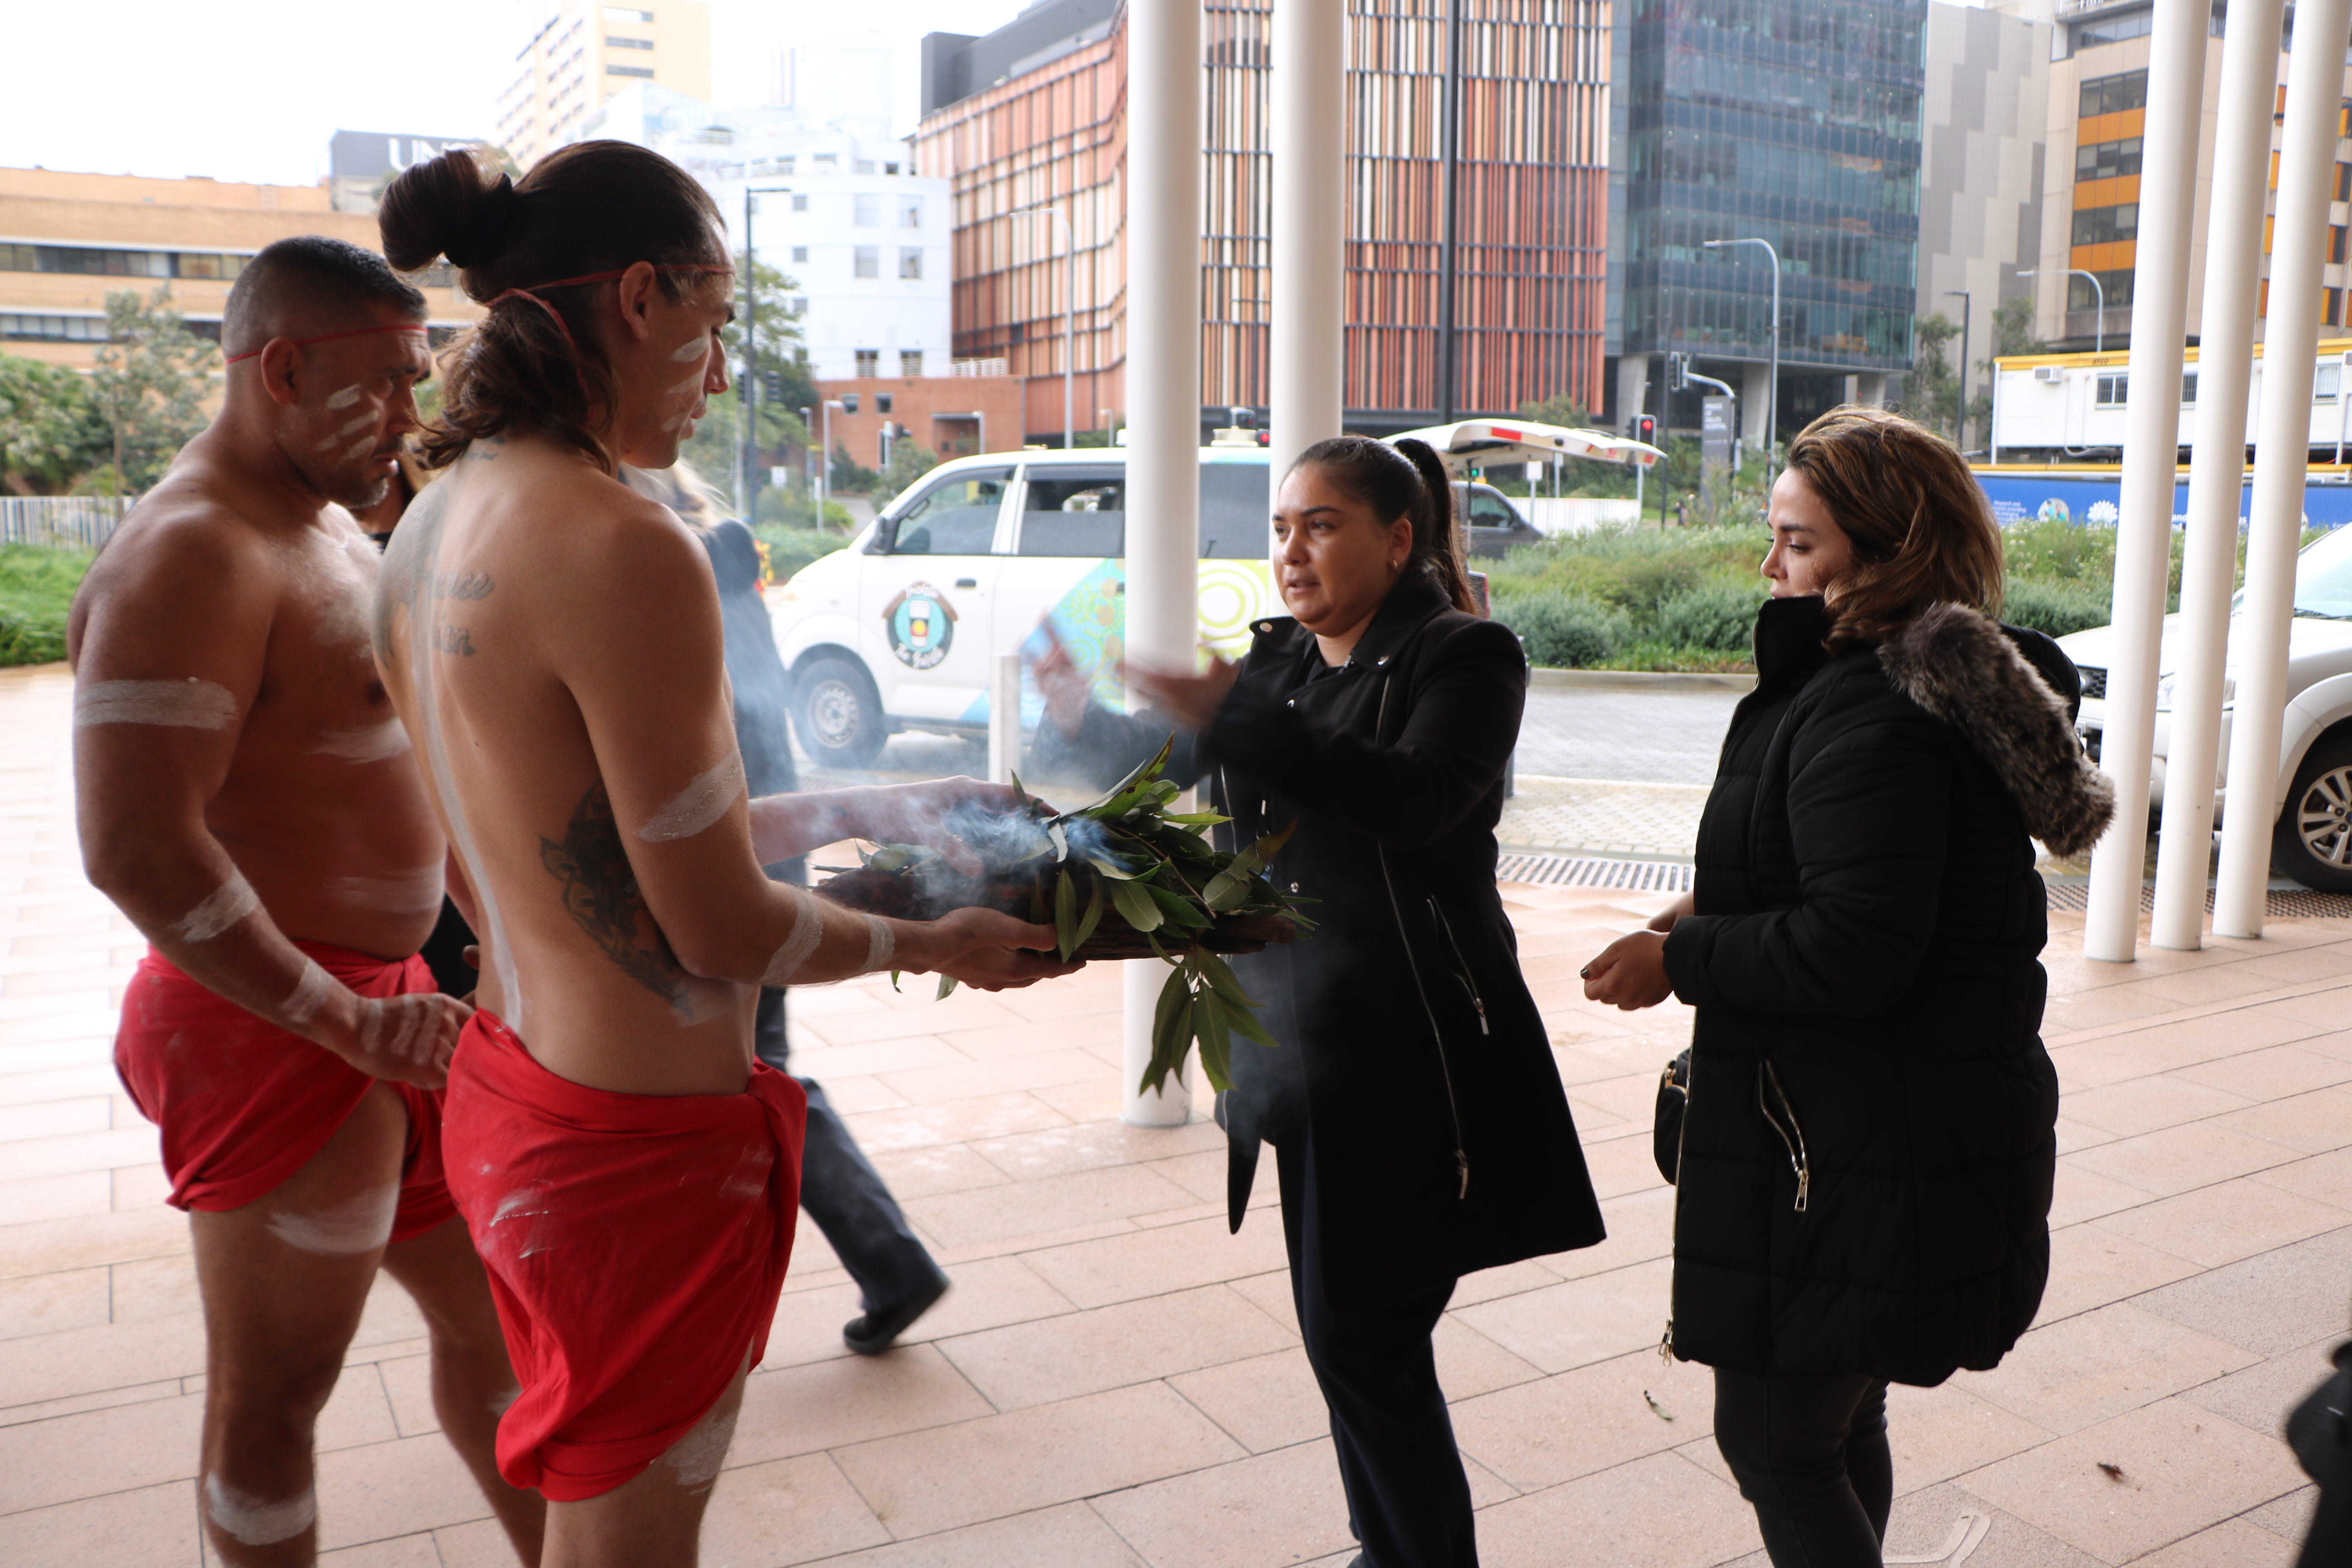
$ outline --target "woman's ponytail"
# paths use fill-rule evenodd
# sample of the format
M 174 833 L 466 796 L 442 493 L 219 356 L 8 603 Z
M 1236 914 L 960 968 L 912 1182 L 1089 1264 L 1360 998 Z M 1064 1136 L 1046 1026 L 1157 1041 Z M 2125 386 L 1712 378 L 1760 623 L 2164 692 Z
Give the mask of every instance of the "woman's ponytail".
M 1396 449 L 1408 458 L 1418 471 L 1428 500 L 1426 521 L 1416 519 L 1413 555 L 1456 609 L 1474 614 L 1480 613 L 1468 581 L 1462 531 L 1455 514 L 1454 489 L 1442 459 L 1433 448 L 1419 439 L 1402 438 L 1394 443 Z
M 1480 613 L 1469 585 L 1451 483 L 1439 455 L 1424 442 L 1408 438 L 1391 443 L 1360 437 L 1339 437 L 1315 443 L 1298 457 L 1292 469 L 1314 466 L 1383 521 L 1407 517 L 1412 523 L 1412 544 L 1407 569 L 1419 569 L 1455 608 L 1473 615 Z

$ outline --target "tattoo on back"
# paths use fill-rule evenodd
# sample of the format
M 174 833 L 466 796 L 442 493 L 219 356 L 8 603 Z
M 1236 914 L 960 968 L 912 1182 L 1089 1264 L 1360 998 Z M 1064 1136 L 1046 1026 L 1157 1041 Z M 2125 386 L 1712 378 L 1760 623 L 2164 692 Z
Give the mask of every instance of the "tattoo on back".
M 541 837 L 542 867 L 562 885 L 565 909 L 576 923 L 625 974 L 678 1010 L 688 1006 L 684 973 L 645 900 L 628 860 L 605 785 L 600 780 L 583 795 L 560 843 Z

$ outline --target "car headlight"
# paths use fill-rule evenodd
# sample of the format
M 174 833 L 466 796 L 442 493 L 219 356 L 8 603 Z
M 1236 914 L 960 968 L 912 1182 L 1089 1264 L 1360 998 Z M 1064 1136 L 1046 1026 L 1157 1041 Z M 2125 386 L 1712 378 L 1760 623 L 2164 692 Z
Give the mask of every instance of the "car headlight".
M 2160 677 L 2157 688 L 2155 706 L 2158 711 L 2169 711 L 2173 710 L 2177 677 L 2171 673 Z M 2225 676 L 2222 685 L 2221 706 L 2226 710 L 2233 704 L 2235 687 L 2234 679 Z

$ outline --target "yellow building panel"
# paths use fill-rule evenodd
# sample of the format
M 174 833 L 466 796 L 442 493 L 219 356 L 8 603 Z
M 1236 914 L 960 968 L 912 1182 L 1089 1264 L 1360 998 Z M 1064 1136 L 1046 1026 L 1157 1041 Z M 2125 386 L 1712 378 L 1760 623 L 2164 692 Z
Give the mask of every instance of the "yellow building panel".
M 2124 269 L 2133 267 L 2136 251 L 2136 241 L 2114 241 L 2092 245 L 2078 246 L 2072 247 L 2070 267 L 2097 272 Z
M 2140 175 L 2124 175 L 2083 181 L 2075 185 L 2073 205 L 2076 210 L 2137 202 L 2139 195 Z
M 2082 118 L 2076 124 L 2076 141 L 2078 145 L 2087 145 L 2143 135 L 2146 110 L 2140 109 Z

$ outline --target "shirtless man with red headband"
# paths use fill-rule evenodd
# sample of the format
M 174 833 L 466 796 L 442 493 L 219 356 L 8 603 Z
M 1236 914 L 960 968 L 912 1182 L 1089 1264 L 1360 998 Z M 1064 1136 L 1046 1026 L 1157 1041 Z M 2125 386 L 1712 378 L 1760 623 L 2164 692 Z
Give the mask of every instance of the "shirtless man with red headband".
M 544 1504 L 499 1479 L 493 1459 L 497 1411 L 517 1390 L 483 1272 L 441 1174 L 439 1090 L 467 1006 L 436 994 L 416 952 L 440 906 L 446 847 L 410 748 L 373 665 L 367 631 L 376 552 L 344 508 L 381 498 L 404 437 L 417 427 L 414 385 L 427 374 L 423 298 L 373 255 L 339 240 L 306 237 L 275 243 L 247 264 L 229 295 L 222 332 L 228 361 L 224 410 L 127 519 L 89 572 L 72 609 L 78 808 L 86 870 L 152 944 L 127 992 L 116 1059 L 126 1089 L 161 1130 L 173 1204 L 189 1211 L 209 1348 L 198 1509 L 213 1553 L 237 1565 L 308 1564 L 317 1553 L 312 1435 L 380 1267 L 411 1292 L 430 1328 L 439 1419 L 527 1563 L 537 1561 Z
M 1011 795 L 971 781 L 749 800 L 726 692 L 719 600 L 707 552 L 671 511 L 626 488 L 616 468 L 667 468 L 727 374 L 719 331 L 731 317 L 732 275 L 718 211 L 688 175 L 654 153 L 623 142 L 566 145 L 511 184 L 461 151 L 408 169 L 388 189 L 380 215 L 388 256 L 408 268 L 446 255 L 488 316 L 444 357 L 443 412 L 423 446 L 445 475 L 412 506 L 391 546 L 377 602 L 377 654 L 474 895 L 483 951 L 482 988 L 452 1066 L 445 1133 L 451 1187 L 486 1262 L 523 1389 L 499 1432 L 501 1472 L 548 1497 L 550 1568 L 688 1564 L 747 1373 L 762 1352 L 793 1238 L 805 1101 L 797 1083 L 754 1060 L 751 1023 L 760 987 L 905 969 L 998 988 L 1055 974 L 1052 930 L 974 909 L 930 923 L 877 920 L 816 900 L 760 868 L 842 837 L 941 838 L 949 808 Z

